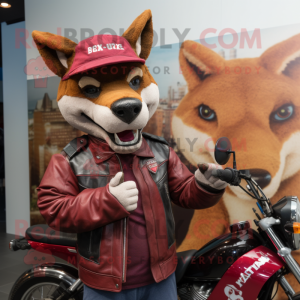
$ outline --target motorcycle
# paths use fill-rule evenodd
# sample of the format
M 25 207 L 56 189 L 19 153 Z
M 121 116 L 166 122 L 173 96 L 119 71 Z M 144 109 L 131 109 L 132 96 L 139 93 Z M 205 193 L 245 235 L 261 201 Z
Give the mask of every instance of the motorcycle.
M 296 293 L 286 279 L 285 275 L 292 273 L 300 284 L 300 267 L 293 257 L 291 252 L 300 248 L 300 215 L 300 202 L 296 196 L 286 196 L 273 205 L 247 170 L 237 170 L 235 154 L 228 138 L 224 137 L 218 140 L 215 146 L 215 159 L 218 164 L 225 165 L 233 154 L 233 168 L 218 169 L 213 171 L 213 175 L 234 186 L 239 186 L 246 193 L 256 200 L 260 214 L 253 208 L 256 219 L 254 220 L 257 230 L 252 229 L 248 221 L 240 222 L 230 226 L 230 232 L 217 237 L 198 250 L 190 250 L 177 253 L 178 266 L 175 273 L 176 277 L 178 298 L 182 300 L 256 300 L 270 300 L 274 298 L 280 285 L 287 296 L 291 300 L 300 300 L 300 293 Z M 27 229 L 25 238 L 15 239 L 10 242 L 9 246 L 12 251 L 29 249 L 27 256 L 31 256 L 36 263 L 33 267 L 22 274 L 15 283 L 9 295 L 10 300 L 24 300 L 35 299 L 46 300 L 55 299 L 59 300 L 68 299 L 78 300 L 83 298 L 83 284 L 78 277 L 77 264 L 76 235 L 54 231 L 46 225 L 34 225 Z M 58 263 L 50 260 L 55 256 L 60 258 L 70 264 Z M 246 186 L 241 185 L 241 180 L 246 180 Z M 52 254 L 46 263 L 47 254 Z M 41 253 L 40 259 L 36 253 Z

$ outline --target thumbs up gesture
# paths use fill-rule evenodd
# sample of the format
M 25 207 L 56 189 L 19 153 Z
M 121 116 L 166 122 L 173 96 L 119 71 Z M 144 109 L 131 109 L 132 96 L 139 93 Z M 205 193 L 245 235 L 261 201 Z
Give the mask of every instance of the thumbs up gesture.
M 132 211 L 136 209 L 137 208 L 138 196 L 138 190 L 134 181 L 129 181 L 123 182 L 124 175 L 123 172 L 118 172 L 111 180 L 109 184 L 109 190 L 112 195 L 116 198 L 127 211 Z

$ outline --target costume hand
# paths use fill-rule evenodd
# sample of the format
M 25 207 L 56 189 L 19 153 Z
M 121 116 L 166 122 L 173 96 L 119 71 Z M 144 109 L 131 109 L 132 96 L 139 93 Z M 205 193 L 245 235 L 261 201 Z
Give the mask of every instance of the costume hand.
M 227 184 L 227 183 L 214 176 L 212 176 L 212 170 L 217 169 L 222 169 L 222 167 L 218 165 L 210 163 L 201 163 L 203 164 L 198 164 L 198 168 L 195 173 L 195 178 L 198 184 L 205 189 L 210 192 L 218 192 L 221 190 L 226 188 Z
M 138 196 L 138 190 L 134 181 L 128 181 L 121 183 L 123 180 L 124 176 L 123 172 L 118 172 L 111 180 L 109 184 L 109 190 L 111 194 L 117 198 L 117 199 L 123 206 L 127 211 L 132 211 L 136 209 L 137 208 Z

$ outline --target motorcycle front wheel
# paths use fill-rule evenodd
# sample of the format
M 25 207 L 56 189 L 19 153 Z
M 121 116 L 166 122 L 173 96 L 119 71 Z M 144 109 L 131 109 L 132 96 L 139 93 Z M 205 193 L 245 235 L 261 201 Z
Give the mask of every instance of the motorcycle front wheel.
M 53 293 L 57 290 L 62 282 L 67 289 L 71 284 L 70 277 L 62 276 L 61 271 L 57 270 L 50 270 L 51 272 L 43 270 L 45 273 L 37 273 L 36 270 L 31 269 L 23 273 L 18 279 L 15 283 L 10 292 L 8 300 L 37 300 L 50 298 Z M 68 300 L 82 300 L 83 296 L 82 292 Z M 77 278 L 71 278 L 75 280 Z

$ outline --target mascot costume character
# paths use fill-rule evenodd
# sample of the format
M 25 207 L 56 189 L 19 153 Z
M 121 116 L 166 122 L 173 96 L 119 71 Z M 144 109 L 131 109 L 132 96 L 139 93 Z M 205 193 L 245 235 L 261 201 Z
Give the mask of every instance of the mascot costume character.
M 87 134 L 71 141 L 60 154 L 53 155 L 38 189 L 38 205 L 41 213 L 50 227 L 56 230 L 77 233 L 78 264 L 79 276 L 84 284 L 84 299 L 177 299 L 175 276 L 176 262 L 176 251 L 171 201 L 184 208 L 201 209 L 210 207 L 217 203 L 223 194 L 226 183 L 212 176 L 212 169 L 221 167 L 211 164 L 203 164 L 202 171 L 197 170 L 194 175 L 185 167 L 163 138 L 141 132 L 159 105 L 159 94 L 158 87 L 144 63 L 150 53 L 153 39 L 152 16 L 150 10 L 145 10 L 121 36 L 111 35 L 96 35 L 82 41 L 77 44 L 66 38 L 49 33 L 36 31 L 32 33 L 35 42 L 40 53 L 48 67 L 61 78 L 57 95 L 58 106 L 63 116 L 69 124 Z

